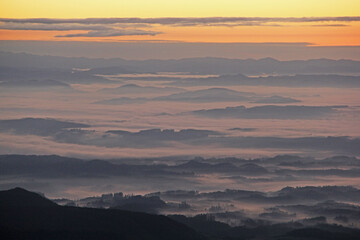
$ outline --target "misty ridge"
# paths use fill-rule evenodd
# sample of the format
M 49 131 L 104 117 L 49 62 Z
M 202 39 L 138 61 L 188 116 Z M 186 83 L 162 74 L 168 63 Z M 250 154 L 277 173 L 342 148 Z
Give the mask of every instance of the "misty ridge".
M 142 86 L 135 84 L 124 84 L 124 85 L 114 88 L 104 88 L 99 90 L 99 91 L 104 93 L 121 94 L 145 94 L 143 93 L 153 94 L 160 93 L 165 94 L 173 92 L 181 92 L 185 91 L 185 90 L 181 88 L 171 87 L 158 87 L 146 86 Z
M 320 74 L 308 75 L 300 74 L 290 75 L 268 76 L 250 77 L 243 74 L 234 74 L 230 75 L 221 75 L 217 77 L 210 77 L 204 81 L 204 79 L 182 79 L 174 82 L 170 85 L 179 86 L 237 86 L 235 85 L 244 86 L 271 86 L 294 87 L 325 87 L 344 88 L 359 87 L 359 76 L 352 76 L 332 74 Z
M 235 158 L 217 159 L 197 159 L 175 165 L 169 157 L 168 159 L 169 163 L 141 164 L 134 160 L 129 159 L 127 162 L 119 165 L 114 163 L 102 160 L 90 161 L 81 161 L 77 159 L 52 156 L 33 156 L 5 155 L 1 157 L 2 171 L 3 175 L 49 177 L 55 177 L 59 176 L 68 177 L 86 176 L 90 177 L 101 176 L 126 176 L 137 175 L 182 176 L 187 175 L 193 177 L 198 177 L 205 173 L 229 173 L 220 177 L 244 181 L 262 181 L 264 182 L 280 180 L 300 180 L 303 176 L 305 179 L 308 175 L 317 176 L 332 176 L 359 177 L 359 163 L 357 158 L 341 157 L 328 158 L 321 160 L 317 160 L 310 158 L 301 158 L 293 156 L 281 156 L 274 158 L 247 160 Z M 245 176 L 259 176 L 256 178 L 248 178 Z M 58 172 L 59 169 L 63 169 L 63 171 Z M 211 164 L 208 162 L 215 162 Z
M 0 85 L 0 86 L 5 87 L 25 87 L 32 88 L 35 90 L 38 88 L 45 88 L 49 87 L 58 88 L 64 88 L 65 91 L 67 88 L 71 88 L 70 85 L 63 82 L 52 80 L 29 80 L 27 81 L 18 81 L 2 82 Z
M 336 113 L 336 109 L 343 108 L 347 108 L 347 106 L 302 106 L 290 105 L 282 106 L 268 105 L 263 106 L 258 106 L 250 108 L 246 108 L 245 106 L 229 107 L 222 109 L 215 109 L 201 110 L 193 111 L 192 114 L 206 117 L 219 118 L 239 118 L 262 119 L 304 119 L 318 117 L 332 113 Z
M 36 80 L 44 83 L 45 85 L 50 80 L 66 83 L 80 83 L 84 84 L 99 83 L 109 83 L 109 80 L 102 77 L 87 73 L 86 71 L 74 71 L 70 68 L 71 69 L 47 68 L 32 68 L 28 67 L 24 68 L 10 67 L 5 67 L 0 64 L 1 73 L 0 74 L 0 80 L 3 82 L 11 82 L 14 86 L 17 82 L 19 84 L 23 82 Z
M 250 59 L 243 60 L 239 59 L 213 58 L 193 58 L 174 60 L 146 60 L 142 61 L 119 59 L 121 58 L 109 59 L 101 59 L 75 58 L 51 56 L 41 56 L 23 53 L 19 53 L 1 52 L 1 58 L 8 61 L 2 61 L 2 66 L 8 67 L 52 68 L 65 69 L 80 68 L 84 69 L 89 68 L 93 68 L 92 73 L 107 75 L 123 73 L 143 73 L 166 72 L 185 72 L 203 74 L 233 74 L 240 73 L 252 75 L 277 73 L 280 74 L 296 74 L 323 73 L 327 74 L 332 73 L 359 73 L 359 62 L 351 60 L 340 60 L 320 59 L 308 60 L 286 61 L 280 61 L 270 58 L 266 58 L 258 60 Z
M 230 155 L 253 149 L 267 151 L 279 155 L 276 151 L 323 155 L 330 154 L 358 155 L 359 141 L 356 125 L 359 111 L 355 95 L 359 82 L 358 61 L 321 59 L 294 61 L 279 61 L 271 58 L 259 59 L 190 58 L 173 60 L 142 60 L 73 58 L 50 56 L 43 56 L 21 53 L 1 52 L 0 75 L 1 98 L 5 104 L 0 109 L 9 117 L 0 119 L 0 129 L 2 137 L 12 137 L 13 144 L 3 143 L 5 151 L 16 152 L 22 145 L 34 150 L 32 142 L 44 142 L 60 150 L 55 152 L 60 155 L 66 144 L 83 149 L 65 155 L 82 155 L 90 150 L 89 154 L 94 153 L 96 147 L 106 152 L 119 151 L 129 147 L 133 152 L 142 153 L 137 149 L 148 150 L 142 154 L 146 155 L 154 148 L 162 149 L 160 155 L 181 155 L 179 146 L 185 147 L 184 156 L 194 151 L 195 147 L 201 154 L 207 146 L 212 146 L 211 150 L 220 150 Z M 51 154 L 50 148 L 40 150 L 36 149 L 34 153 Z M 65 120 L 69 125 L 61 125 Z M 270 88 L 257 88 L 264 85 Z
M 357 225 L 360 217 L 360 208 L 356 204 L 342 203 L 341 201 L 355 203 L 359 196 L 359 190 L 355 188 L 344 186 L 325 186 L 323 187 L 299 187 L 297 188 L 287 187 L 275 192 L 265 192 L 227 189 L 223 191 L 209 192 L 188 191 L 180 190 L 162 192 L 158 192 L 141 195 L 125 194 L 121 192 L 103 194 L 100 196 L 93 196 L 76 200 L 64 199 L 54 199 L 53 201 L 61 205 L 95 208 L 116 209 L 126 210 L 156 214 L 181 214 L 187 216 L 198 213 L 207 214 L 222 222 L 232 223 L 233 226 L 246 225 L 246 221 L 252 219 L 260 225 L 262 221 L 269 223 L 287 222 L 295 219 L 305 222 L 313 218 L 313 224 L 320 223 L 337 223 L 346 226 L 350 226 Z M 251 204 L 265 207 L 256 213 L 241 208 L 242 205 Z M 307 218 L 300 219 L 297 215 L 305 215 Z M 318 221 L 314 218 L 320 218 Z
M 302 101 L 295 99 L 286 97 L 278 96 L 272 96 L 268 97 L 258 96 L 256 94 L 248 92 L 240 92 L 232 90 L 225 88 L 210 88 L 194 91 L 190 91 L 172 94 L 171 95 L 154 97 L 155 98 L 129 98 L 127 97 L 117 98 L 95 102 L 97 104 L 106 104 L 113 105 L 120 104 L 139 103 L 143 103 L 151 101 L 163 101 L 167 102 L 171 101 L 178 102 L 191 102 L 195 103 L 210 102 L 245 102 L 243 101 L 257 103 L 277 104 L 296 103 Z M 145 92 L 150 91 L 155 89 L 153 88 L 145 87 L 141 87 L 141 90 L 145 88 Z M 154 88 L 158 90 L 163 90 L 167 91 L 169 88 Z M 126 90 L 129 85 L 125 85 Z M 120 87 L 116 89 L 121 89 L 125 87 Z
M 301 137 L 296 138 L 278 137 L 265 137 L 261 136 L 257 137 L 247 136 L 231 136 L 219 131 L 194 129 L 183 129 L 176 131 L 173 129 L 148 129 L 135 132 L 120 130 L 115 130 L 99 131 L 91 129 L 91 125 L 74 122 L 65 121 L 61 121 L 54 119 L 32 118 L 26 118 L 22 119 L 0 120 L 0 132 L 18 135 L 30 135 L 48 137 L 47 139 L 55 142 L 94 146 L 104 146 L 110 148 L 125 148 L 129 147 L 138 148 L 167 147 L 176 146 L 176 142 L 197 146 L 215 145 L 231 148 L 265 148 L 302 149 L 326 151 L 330 151 L 336 154 L 359 154 L 360 139 L 343 136 L 335 137 Z M 279 107 L 279 112 L 268 111 L 267 114 L 274 114 L 272 118 L 289 118 L 295 111 L 288 112 L 281 110 L 288 107 Z M 309 115 L 315 111 L 310 107 L 298 107 L 301 108 L 311 108 Z M 325 107 L 325 111 L 333 110 Z M 267 106 L 270 107 L 277 109 L 275 106 Z M 264 114 L 261 118 L 267 118 Z M 240 107 L 241 110 L 247 109 Z M 323 108 L 319 107 L 321 112 Z
M 256 159 L 249 160 L 236 158 L 214 159 L 208 159 L 198 158 L 175 164 L 169 157 L 164 163 L 142 164 L 136 161 L 127 161 L 121 164 L 121 159 L 115 163 L 113 161 L 99 160 L 95 160 L 87 161 L 74 158 L 62 157 L 54 155 L 47 156 L 7 155 L 1 155 L 0 160 L 2 175 L 28 176 L 53 178 L 64 177 L 71 177 L 124 176 L 141 175 L 168 176 L 187 175 L 196 177 L 197 174 L 212 173 L 228 173 L 227 178 L 237 178 L 246 180 L 247 176 L 257 176 L 259 179 L 247 179 L 257 181 L 270 181 L 274 178 L 285 176 L 291 179 L 292 176 L 305 177 L 308 175 L 315 176 L 343 176 L 353 178 L 359 177 L 360 173 L 360 164 L 358 158 L 342 156 L 322 159 L 306 158 L 301 158 L 294 156 L 278 156 L 274 158 Z
M 171 85 L 186 86 L 225 86 L 234 85 L 308 87 L 359 87 L 359 65 L 358 61 L 321 59 L 302 61 L 279 61 L 269 58 L 257 60 L 250 59 L 246 60 L 213 58 L 200 58 L 173 60 L 151 60 L 139 61 L 119 59 L 102 59 L 70 58 L 50 56 L 39 56 L 30 54 L 1 52 L 0 56 L 2 60 L 0 65 L 1 69 L 0 80 L 4 82 L 13 82 L 12 84 L 21 84 L 20 81 L 41 80 L 48 85 L 47 80 L 61 81 L 67 83 L 79 83 L 83 84 L 102 83 L 112 83 L 104 75 L 151 73 L 166 72 L 184 72 L 192 74 L 215 74 L 219 77 L 196 78 L 158 77 L 139 77 L 133 79 L 170 81 Z M 271 75 L 264 77 L 248 77 L 252 75 L 262 75 L 264 74 Z M 163 90 L 172 91 L 177 90 L 170 87 Z M 346 76 L 350 74 L 356 74 L 353 76 Z M 75 69 L 86 69 L 81 71 Z
M 47 136 L 55 133 L 63 129 L 74 128 L 86 128 L 90 127 L 90 125 L 78 123 L 63 121 L 52 119 L 30 118 L 23 118 L 25 119 L 0 120 L 0 131 L 13 131 L 17 134 L 31 134 L 43 136 Z

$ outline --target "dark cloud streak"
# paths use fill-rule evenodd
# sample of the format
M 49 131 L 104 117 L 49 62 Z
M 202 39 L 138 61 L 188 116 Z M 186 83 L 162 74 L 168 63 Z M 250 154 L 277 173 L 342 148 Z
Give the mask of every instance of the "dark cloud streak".
M 349 22 L 360 21 L 360 16 L 345 16 L 341 17 L 309 17 L 297 18 L 293 17 L 283 18 L 257 17 L 211 17 L 197 18 L 193 17 L 187 18 L 96 18 L 74 19 L 63 19 L 41 18 L 29 18 L 25 19 L 5 18 L 1 18 L 0 22 L 27 23 L 35 23 L 54 24 L 67 23 L 90 24 L 104 24 L 127 23 L 131 24 L 133 23 L 156 24 L 166 25 L 187 24 L 202 24 L 225 23 L 248 22 L 256 22 L 263 23 L 274 22 L 287 23 L 285 22 L 294 23 L 321 22 Z
M 0 29 L 13 30 L 29 30 L 50 31 L 62 31 L 83 30 L 91 30 L 95 31 L 106 30 L 111 30 L 112 28 L 102 25 L 95 25 L 73 24 L 55 24 L 55 25 L 43 23 L 6 23 L 0 25 Z
M 90 31 L 86 33 L 69 34 L 63 35 L 58 35 L 55 37 L 106 37 L 121 36 L 125 36 L 144 35 L 149 35 L 153 36 L 162 33 L 160 32 L 151 31 L 147 31 L 136 29 L 127 30 L 121 29 L 123 30 L 115 30 L 95 31 Z

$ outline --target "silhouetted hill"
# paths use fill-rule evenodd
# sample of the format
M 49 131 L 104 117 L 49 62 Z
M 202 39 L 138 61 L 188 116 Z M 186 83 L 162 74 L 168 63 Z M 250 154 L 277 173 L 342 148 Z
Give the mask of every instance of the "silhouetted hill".
M 117 200 L 116 206 L 113 207 L 113 209 L 127 210 L 137 212 L 154 213 L 158 213 L 158 209 L 160 209 L 164 207 L 166 207 L 166 203 L 157 196 L 143 197 L 139 195 L 137 196 L 132 196 L 128 198 L 124 198 L 118 201 Z
M 359 230 L 344 228 L 337 226 L 324 225 L 320 225 L 319 228 L 309 228 L 299 229 L 293 230 L 287 233 L 285 238 L 283 239 L 314 240 L 349 240 L 355 240 L 359 239 L 359 234 L 360 234 Z
M 73 207 L 65 207 L 59 206 L 39 195 L 19 188 L 5 191 L 0 191 L 0 233 L 1 239 L 122 239 L 127 240 L 178 239 L 206 239 L 190 228 L 167 217 L 163 216 L 117 210 L 94 209 Z
M 12 207 L 54 207 L 58 206 L 58 205 L 42 196 L 39 194 L 32 192 L 30 192 L 24 189 L 20 188 L 15 188 L 8 190 L 4 191 L 0 191 L 0 204 L 1 208 Z

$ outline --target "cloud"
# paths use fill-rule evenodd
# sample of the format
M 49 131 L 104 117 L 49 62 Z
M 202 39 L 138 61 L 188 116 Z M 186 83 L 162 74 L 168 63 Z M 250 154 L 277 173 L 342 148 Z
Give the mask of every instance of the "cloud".
M 310 26 L 320 27 L 318 26 L 333 27 L 347 26 L 341 22 L 348 22 L 360 21 L 360 17 L 320 17 L 298 18 L 274 18 L 252 17 L 216 17 L 194 18 L 96 18 L 74 19 L 31 18 L 26 19 L 4 18 L 0 18 L 0 29 L 15 30 L 27 30 L 50 31 L 62 31 L 85 30 L 89 33 L 78 33 L 55 36 L 58 37 L 105 37 L 124 36 L 147 35 L 154 36 L 162 33 L 157 31 L 146 31 L 140 29 L 161 25 L 167 25 L 183 27 L 190 26 L 238 27 L 239 26 L 284 26 L 284 23 L 317 23 Z
M 35 23 L 6 23 L 4 24 L 0 24 L 0 29 L 13 30 L 30 30 L 51 31 L 61 31 L 82 30 L 98 30 L 96 31 L 105 30 L 113 29 L 103 25 L 95 25 L 73 24 L 57 24 Z
M 264 17 L 211 17 L 197 18 L 193 17 L 187 18 L 96 18 L 74 19 L 63 19 L 41 18 L 15 19 L 17 18 L 0 18 L 0 22 L 23 23 L 32 23 L 55 24 L 67 23 L 88 24 L 115 24 L 119 23 L 134 24 L 149 24 L 172 25 L 184 25 L 195 24 L 199 25 L 206 24 L 237 23 L 257 23 L 261 24 L 266 23 L 300 23 L 333 22 L 356 22 L 360 21 L 360 16 L 344 16 L 342 17 L 303 17 L 299 18 L 293 17 L 278 18 Z
M 116 30 L 110 29 L 112 30 L 92 31 L 90 31 L 86 33 L 70 34 L 62 35 L 58 35 L 55 37 L 105 37 L 124 36 L 144 35 L 150 35 L 152 36 L 157 35 L 162 33 L 160 32 L 152 31 L 148 31 L 136 29 L 128 29 Z
M 81 22 L 77 23 L 63 23 L 51 24 L 44 22 L 35 23 L 29 22 L 4 22 L 0 21 L 0 29 L 13 30 L 27 30 L 50 31 L 70 31 L 79 30 L 90 31 L 86 33 L 80 33 L 61 35 L 55 37 L 104 37 L 123 36 L 146 35 L 152 35 L 152 36 L 162 33 L 155 31 L 149 31 L 138 29 L 139 28 L 149 27 L 149 25 L 141 24 L 96 24 L 85 24 Z
M 317 25 L 312 25 L 310 26 L 317 27 L 346 27 L 350 25 L 344 24 L 315 24 Z

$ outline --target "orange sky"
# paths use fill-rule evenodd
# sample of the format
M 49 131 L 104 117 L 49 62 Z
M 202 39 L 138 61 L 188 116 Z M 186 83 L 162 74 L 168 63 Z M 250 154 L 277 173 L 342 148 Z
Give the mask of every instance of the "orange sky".
M 265 17 L 269 18 L 336 17 L 352 17 L 360 15 L 360 0 L 271 0 L 254 0 L 250 1 L 234 0 L 193 1 L 137 0 L 128 1 L 110 0 L 79 0 L 75 1 L 65 0 L 59 1 L 37 0 L 2 0 L 0 4 L 0 18 L 22 19 L 27 18 L 50 18 L 65 19 L 74 18 L 78 19 L 85 18 L 122 18 L 126 17 L 149 18 L 175 17 L 182 18 L 193 17 L 197 18 L 212 17 Z M 155 32 L 157 34 L 143 35 L 125 34 L 121 36 L 80 37 L 55 37 L 61 35 L 86 33 L 91 30 L 52 31 L 16 30 L 13 23 L 0 22 L 0 40 L 44 40 L 67 41 L 103 41 L 136 40 L 155 40 L 197 42 L 306 42 L 316 45 L 326 46 L 337 45 L 360 45 L 360 19 L 355 21 L 306 21 L 302 22 L 280 21 L 269 21 L 253 26 L 240 26 L 245 25 L 242 21 L 239 26 L 223 26 L 227 24 L 236 24 L 232 22 L 222 22 L 217 26 L 210 24 L 212 26 L 195 24 L 191 26 L 160 24 L 152 24 L 133 26 L 129 24 L 125 29 Z M 100 26 L 113 29 L 109 33 L 119 36 L 118 31 L 123 31 L 125 27 L 113 24 L 96 24 L 90 26 Z M 17 25 L 26 28 L 37 24 L 25 22 Z M 58 24 L 47 24 L 49 28 Z M 107 35 L 108 30 L 99 33 Z

